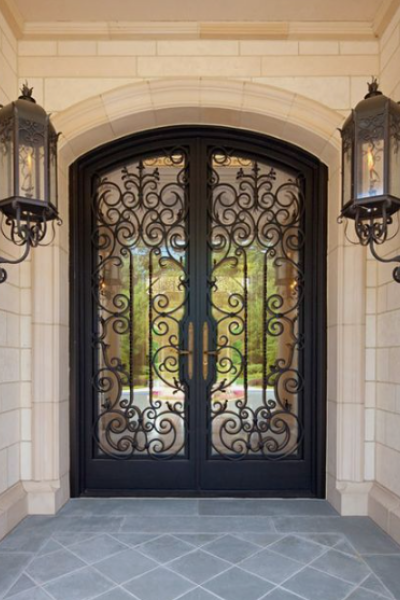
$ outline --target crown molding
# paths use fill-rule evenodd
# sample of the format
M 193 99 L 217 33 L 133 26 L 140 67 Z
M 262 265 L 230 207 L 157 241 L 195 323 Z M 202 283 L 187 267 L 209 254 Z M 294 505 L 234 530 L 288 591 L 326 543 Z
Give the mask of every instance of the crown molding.
M 23 29 L 23 38 L 27 40 L 48 39 L 111 39 L 139 39 L 162 39 L 166 38 L 179 39 L 199 39 L 199 23 L 193 22 L 121 22 L 26 22 Z
M 377 37 L 381 37 L 384 32 L 390 23 L 393 17 L 400 6 L 400 0 L 383 0 L 383 1 L 375 16 L 372 26 L 374 33 Z
M 367 40 L 376 39 L 371 23 L 365 22 L 190 22 L 26 22 L 23 28 L 22 37 L 27 40 L 54 39 L 139 39 L 202 39 L 206 40 L 229 39 L 286 40 L 291 39 L 334 40 Z

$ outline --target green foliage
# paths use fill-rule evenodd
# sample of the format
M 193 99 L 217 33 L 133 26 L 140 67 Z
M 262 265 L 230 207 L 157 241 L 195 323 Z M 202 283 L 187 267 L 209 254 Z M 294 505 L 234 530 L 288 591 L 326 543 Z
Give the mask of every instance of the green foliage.
M 260 385 L 263 377 L 263 309 L 263 301 L 264 289 L 263 285 L 264 271 L 263 267 L 265 255 L 258 247 L 254 246 L 246 251 L 248 276 L 247 280 L 248 296 L 248 371 L 249 384 Z M 149 300 L 148 289 L 149 272 L 148 268 L 149 254 L 147 249 L 138 247 L 132 251 L 133 269 L 133 304 L 134 324 L 133 331 L 134 339 L 133 350 L 134 386 L 144 386 L 148 380 L 148 304 Z M 228 302 L 229 296 L 233 293 L 243 294 L 244 290 L 243 267 L 243 255 L 236 266 L 232 267 L 232 263 L 227 263 L 217 270 L 217 278 L 223 279 L 225 288 L 226 294 L 219 297 L 219 301 L 224 297 L 224 305 L 220 307 L 228 311 L 233 309 Z M 278 338 L 269 335 L 267 342 L 267 373 L 277 357 Z M 236 337 L 232 335 L 232 344 L 238 351 L 240 355 L 236 352 L 232 353 L 232 360 L 235 365 L 240 364 L 240 357 L 244 352 L 244 334 Z M 120 273 L 121 283 L 120 293 L 129 296 L 129 260 L 126 259 Z M 129 335 L 120 336 L 120 345 L 121 359 L 129 371 Z M 268 295 L 276 293 L 275 272 L 272 265 L 268 265 L 267 274 L 267 289 Z M 154 344 L 158 342 L 157 338 L 153 336 Z

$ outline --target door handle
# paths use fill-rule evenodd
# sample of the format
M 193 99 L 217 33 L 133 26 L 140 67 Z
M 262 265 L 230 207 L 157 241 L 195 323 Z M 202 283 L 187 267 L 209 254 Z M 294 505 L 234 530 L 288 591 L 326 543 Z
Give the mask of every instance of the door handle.
M 181 349 L 183 350 L 178 350 L 179 356 L 188 356 L 188 377 L 190 381 L 193 376 L 193 365 L 194 343 L 194 329 L 193 322 L 190 322 L 188 326 L 188 350 Z

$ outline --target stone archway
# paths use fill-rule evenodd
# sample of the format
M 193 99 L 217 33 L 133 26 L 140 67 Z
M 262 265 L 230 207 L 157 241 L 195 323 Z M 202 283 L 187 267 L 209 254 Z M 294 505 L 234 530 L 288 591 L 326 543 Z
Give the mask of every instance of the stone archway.
M 69 498 L 68 370 L 69 358 L 68 329 L 68 168 L 77 158 L 95 147 L 131 133 L 157 127 L 180 124 L 203 124 L 229 126 L 258 132 L 282 139 L 301 147 L 316 156 L 329 167 L 328 254 L 328 482 L 327 498 L 343 514 L 367 514 L 369 484 L 364 484 L 364 337 L 365 255 L 363 249 L 345 243 L 342 229 L 337 226 L 336 217 L 339 212 L 340 164 L 338 128 L 343 118 L 334 111 L 309 99 L 277 88 L 245 82 L 208 79 L 150 81 L 119 88 L 80 103 L 56 115 L 53 123 L 62 134 L 60 142 L 60 210 L 64 224 L 53 247 L 40 249 L 34 254 L 32 267 L 33 285 L 33 432 L 32 481 L 24 482 L 30 513 L 53 513 Z M 357 302 L 348 302 L 352 298 L 357 298 Z

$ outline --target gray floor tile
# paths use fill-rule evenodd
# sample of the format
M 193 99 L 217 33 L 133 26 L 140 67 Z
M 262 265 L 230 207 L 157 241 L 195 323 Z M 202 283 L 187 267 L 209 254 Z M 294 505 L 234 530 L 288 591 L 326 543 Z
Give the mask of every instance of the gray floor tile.
M 127 517 L 124 521 L 120 531 L 137 533 L 141 532 L 148 533 L 154 532 L 163 533 L 221 533 L 244 532 L 274 532 L 272 519 L 268 517 L 245 517 L 238 519 L 235 517 L 195 517 L 171 517 L 167 519 L 163 517 L 153 517 L 152 519 L 134 518 Z
M 111 517 L 90 516 L 86 517 L 60 517 L 58 526 L 58 530 L 61 531 L 95 532 L 99 532 L 103 533 L 108 532 L 120 532 L 121 526 L 124 521 L 124 517 Z
M 287 533 L 341 533 L 341 529 L 340 525 L 341 517 L 298 517 L 286 516 L 285 518 L 279 517 L 275 518 L 274 521 L 275 527 L 278 532 Z
M 106 534 L 103 534 L 93 539 L 70 546 L 68 549 L 88 564 L 92 564 L 119 552 L 127 549 L 126 545 L 114 539 Z
M 116 587 L 122 581 L 130 584 L 140 580 L 147 587 L 159 565 L 158 560 L 170 560 L 167 567 L 194 554 L 201 548 L 203 554 L 215 561 L 240 561 L 246 552 L 255 550 L 255 554 L 244 558 L 237 569 L 245 577 L 259 574 L 267 587 L 259 600 L 291 600 L 295 593 L 307 597 L 294 589 L 290 591 L 286 587 L 302 580 L 304 591 L 313 579 L 314 592 L 310 592 L 309 600 L 336 600 L 345 586 L 350 600 L 368 600 L 372 593 L 376 600 L 400 598 L 400 547 L 367 517 L 338 517 L 326 502 L 304 500 L 216 499 L 207 500 L 185 499 L 74 499 L 68 503 L 57 517 L 39 516 L 28 517 L 0 543 L 0 596 L 12 600 L 22 594 L 21 600 L 33 600 L 34 593 L 41 600 L 51 598 L 44 590 L 35 589 L 36 582 L 29 579 L 28 574 L 32 568 L 40 580 L 54 577 L 47 585 L 66 579 L 72 579 L 86 569 L 86 561 L 98 561 L 92 565 L 98 578 L 107 568 L 112 571 L 114 578 L 109 592 L 100 592 L 95 596 L 104 600 L 135 600 L 134 594 Z M 181 592 L 185 600 L 210 600 L 217 598 L 215 590 L 203 591 L 183 577 L 189 587 Z M 300 571 L 290 574 L 277 589 L 269 580 L 283 577 L 279 570 L 291 565 Z M 155 600 L 164 600 L 164 584 L 158 579 L 150 585 Z M 156 562 L 142 552 L 144 546 L 163 547 Z M 251 565 L 255 572 L 242 570 L 242 566 L 265 553 L 269 552 L 260 565 Z M 360 556 L 365 559 L 380 579 L 373 574 L 362 580 L 364 573 Z M 168 578 L 178 576 L 178 572 L 168 569 L 160 571 Z M 275 567 L 267 566 L 273 554 L 280 564 Z M 301 565 L 312 558 L 317 568 Z M 224 576 L 223 572 L 206 581 L 205 585 Z M 83 561 L 73 554 L 77 548 L 82 550 Z M 165 535 L 163 543 L 148 544 Z M 317 549 L 328 556 L 313 557 Z M 324 583 L 328 581 L 332 589 L 325 593 Z M 126 546 L 126 550 L 112 554 L 108 553 Z M 249 596 L 242 591 L 241 600 L 247 600 Z M 228 572 L 234 574 L 235 570 L 228 566 Z M 230 590 L 228 578 L 223 578 Z M 109 579 L 106 572 L 102 578 Z M 184 551 L 188 554 L 175 554 Z
M 276 584 L 280 584 L 285 580 L 304 567 L 304 565 L 287 557 L 283 557 L 267 549 L 243 561 L 240 566 L 245 570 L 264 578 Z
M 337 551 L 332 549 L 315 561 L 314 561 L 312 566 L 317 569 L 354 584 L 359 584 L 370 574 L 370 570 L 361 558 L 357 558 Z
M 343 600 L 351 591 L 353 586 L 329 575 L 316 570 L 308 566 L 306 569 L 295 575 L 289 580 L 284 583 L 283 587 L 300 595 L 308 600 Z
M 57 541 L 51 538 L 40 548 L 36 555 L 38 557 L 50 554 L 57 551 L 64 549 L 62 545 Z
M 160 563 L 165 563 L 184 555 L 193 550 L 193 546 L 179 539 L 167 534 L 144 544 L 138 547 L 138 551 Z
M 128 499 L 89 499 L 82 502 L 76 502 L 70 506 L 68 503 L 61 513 L 64 516 L 118 516 L 122 517 L 129 516 L 179 516 L 198 515 L 198 499 L 158 499 L 154 498 L 138 499 L 126 498 Z
M 199 515 L 244 516 L 275 516 L 290 515 L 307 516 L 311 515 L 316 516 L 337 516 L 337 513 L 327 501 L 321 500 L 294 500 L 242 499 L 205 499 L 199 501 Z
M 175 560 L 171 563 L 167 567 L 182 575 L 197 584 L 201 584 L 206 581 L 227 569 L 232 565 L 224 560 L 223 560 L 206 553 L 200 549 Z
M 146 575 L 134 579 L 123 586 L 136 597 L 142 600 L 170 600 L 174 600 L 194 587 L 189 581 L 179 576 L 178 574 L 160 567 L 151 573 L 151 577 Z
M 400 554 L 400 546 L 394 542 L 392 538 L 381 530 L 371 519 L 364 517 L 342 517 L 340 525 L 341 530 L 353 547 L 361 554 Z
M 225 600 L 257 600 L 267 594 L 273 587 L 270 583 L 256 576 L 246 572 L 239 568 L 233 566 L 233 568 L 204 584 L 204 587 L 219 596 Z
M 13 600 L 50 600 L 51 597 L 41 588 L 39 587 L 35 587 L 37 588 L 31 588 L 33 589 L 21 593 L 13 597 Z
M 2 551 L 0 554 L 0 594 L 6 592 L 16 581 L 24 569 L 32 559 L 32 555 L 25 553 L 6 553 Z
M 337 545 L 338 543 L 343 542 L 345 538 L 340 534 L 328 533 L 314 534 L 298 534 L 303 538 L 328 547 L 332 547 Z
M 355 549 L 348 541 L 344 540 L 343 540 L 334 546 L 334 549 L 343 553 L 348 554 L 352 556 L 359 556 L 359 554 Z
M 8 535 L 0 544 L 0 552 L 27 552 L 36 553 L 45 545 L 49 538 L 50 534 L 43 533 L 40 531 L 35 531 L 31 529 L 23 530 L 16 529 Z
M 8 598 L 17 594 L 28 590 L 37 586 L 26 574 L 22 574 L 6 595 L 5 598 Z M 1 592 L 0 595 L 1 598 Z
M 269 549 L 282 555 L 293 559 L 305 564 L 310 562 L 325 552 L 326 552 L 326 548 L 311 541 L 307 540 L 291 535 L 269 546 Z
M 43 588 L 47 591 L 57 600 L 87 600 L 97 596 L 113 587 L 113 584 L 95 570 L 90 567 L 86 567 L 85 569 L 62 577 L 48 584 Z
M 139 534 L 131 533 L 112 533 L 111 536 L 115 539 L 123 543 L 128 546 L 133 547 L 143 544 L 156 538 L 159 534 L 151 534 L 137 533 Z
M 393 598 L 391 593 L 374 574 L 371 574 L 366 580 L 362 582 L 361 587 L 368 590 L 380 595 L 385 596 L 383 597 Z
M 111 499 L 87 498 L 81 498 L 77 499 L 70 499 L 58 513 L 59 516 L 71 516 L 75 517 L 82 516 L 89 516 L 98 514 L 98 510 L 101 505 L 106 509 L 108 505 L 109 506 Z
M 117 584 L 121 584 L 133 578 L 151 570 L 158 566 L 156 562 L 133 549 L 128 549 L 96 563 L 94 565 L 98 570 Z
M 364 554 L 396 554 L 400 553 L 400 547 L 395 542 L 367 517 L 286 517 L 274 519 L 274 523 L 278 532 L 289 533 L 338 533 L 344 535 L 359 553 Z
M 217 597 L 213 594 L 210 593 L 204 589 L 200 587 L 197 587 L 190 591 L 186 594 L 185 595 L 180 597 L 179 600 L 217 600 Z
M 400 555 L 395 556 L 376 556 L 366 557 L 366 562 L 377 576 L 381 579 L 396 599 L 400 597 Z
M 202 547 L 202 549 L 220 558 L 228 561 L 232 563 L 237 563 L 260 551 L 260 546 L 254 544 L 245 540 L 243 540 L 231 535 L 227 535 Z
M 96 597 L 96 600 L 133 600 L 133 596 L 122 588 L 114 588 L 107 592 L 106 593 Z
M 115 508 L 111 514 L 115 514 L 121 516 L 185 516 L 191 515 L 196 516 L 199 514 L 198 507 L 198 499 L 151 499 L 131 499 L 119 502 L 119 506 Z
M 51 538 L 57 541 L 64 546 L 68 547 L 72 545 L 80 542 L 87 541 L 93 539 L 99 535 L 95 533 L 81 532 L 77 532 L 61 531 L 53 534 Z
M 268 594 L 261 600 L 299 600 L 299 596 L 295 595 L 288 591 L 282 588 L 276 588 L 273 590 Z
M 236 536 L 247 541 L 254 543 L 262 547 L 266 547 L 283 538 L 285 534 L 271 533 L 237 533 Z
M 40 584 L 46 583 L 51 580 L 81 568 L 86 564 L 67 550 L 62 550 L 46 556 L 37 558 L 32 561 L 27 570 L 27 574 L 33 578 L 33 580 Z
M 200 547 L 210 542 L 220 538 L 222 534 L 208 534 L 196 533 L 194 534 L 175 534 L 175 538 L 176 537 L 181 540 L 193 545 L 193 546 Z
M 25 531 L 29 529 L 34 529 L 41 532 L 43 534 L 49 535 L 57 530 L 59 521 L 58 516 L 51 516 L 33 515 L 25 518 L 18 526 L 14 531 Z
M 346 600 L 383 600 L 383 598 L 378 596 L 375 594 L 362 588 L 357 588 L 355 591 L 350 594 L 351 595 L 346 598 Z

